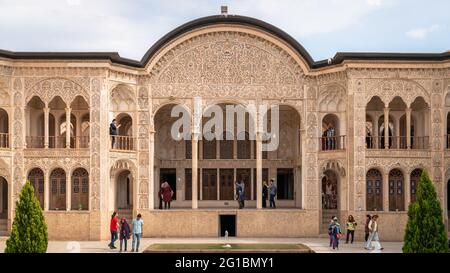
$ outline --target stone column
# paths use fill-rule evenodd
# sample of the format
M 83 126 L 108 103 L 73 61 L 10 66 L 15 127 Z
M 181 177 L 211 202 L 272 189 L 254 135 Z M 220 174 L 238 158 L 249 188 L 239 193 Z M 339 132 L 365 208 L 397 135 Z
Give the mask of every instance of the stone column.
M 149 185 L 149 208 L 150 210 L 154 210 L 155 208 L 154 204 L 155 200 L 154 196 L 155 192 L 154 169 L 154 139 L 155 131 L 151 130 L 149 134 Z
M 44 143 L 44 148 L 47 149 L 49 148 L 49 120 L 50 108 L 48 107 L 44 107 Z
M 384 139 L 385 149 L 389 149 L 389 108 L 387 107 L 385 108 L 384 109 Z
M 195 131 L 192 134 L 192 185 L 192 209 L 197 209 L 198 207 L 198 135 Z
M 71 129 L 71 108 L 69 107 L 67 108 L 65 108 L 66 118 L 66 148 L 70 148 L 70 142 L 71 133 L 70 135 Z
M 407 149 L 411 149 L 411 108 L 409 107 L 407 108 L 406 109 L 406 141 Z
M 71 188 L 72 183 L 71 179 L 71 175 L 72 174 L 68 173 L 66 175 L 66 211 L 70 211 L 71 209 L 71 192 L 72 186 Z M 81 191 L 81 186 L 83 185 L 80 185 L 80 189 Z
M 375 118 L 373 122 L 373 139 L 372 144 L 374 149 L 378 149 L 380 146 L 378 136 L 378 126 L 379 126 L 378 122 L 378 118 L 376 115 Z
M 401 145 L 400 138 L 400 119 L 395 118 L 395 129 L 394 127 L 395 135 L 395 146 L 393 142 L 393 144 L 396 149 L 400 149 L 400 143 Z
M 80 113 L 77 117 L 76 115 L 76 122 L 75 141 L 75 148 L 81 148 L 81 144 L 82 140 L 81 139 L 82 133 L 81 126 L 82 122 L 83 114 Z
M 389 173 L 383 173 L 383 182 L 382 186 L 383 196 L 383 211 L 389 211 Z
M 262 207 L 262 136 L 260 131 L 257 131 L 256 138 L 256 191 L 257 209 L 261 209 Z
M 44 176 L 44 211 L 48 211 L 49 209 L 50 185 L 50 175 L 49 173 L 45 173 Z

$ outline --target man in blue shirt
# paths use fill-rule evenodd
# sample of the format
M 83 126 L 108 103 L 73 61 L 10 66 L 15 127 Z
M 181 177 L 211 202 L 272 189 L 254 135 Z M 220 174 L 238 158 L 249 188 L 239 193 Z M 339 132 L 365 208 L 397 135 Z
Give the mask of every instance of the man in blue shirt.
M 117 123 L 116 119 L 113 119 L 111 124 L 110 125 L 110 134 L 112 143 L 112 147 L 110 148 L 114 148 L 115 142 L 115 137 L 117 134 L 117 132 L 118 128 L 122 125 L 117 125 Z
M 134 252 L 135 248 L 137 253 L 138 252 L 139 252 L 140 239 L 142 238 L 142 228 L 144 223 L 142 219 L 141 218 L 141 214 L 138 214 L 136 220 L 135 218 L 132 222 L 133 229 L 132 234 L 133 232 L 132 248 L 131 252 Z M 136 249 L 135 247 L 136 245 Z

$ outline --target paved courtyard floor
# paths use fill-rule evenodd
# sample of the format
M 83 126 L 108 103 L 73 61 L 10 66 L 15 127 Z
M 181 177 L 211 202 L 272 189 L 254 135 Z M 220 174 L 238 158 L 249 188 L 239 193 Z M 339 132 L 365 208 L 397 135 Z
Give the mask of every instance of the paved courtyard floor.
M 363 242 L 355 242 L 352 244 L 345 244 L 345 242 L 341 242 L 340 247 L 338 251 L 331 249 L 327 238 L 229 238 L 226 240 L 223 238 L 143 238 L 141 241 L 140 253 L 150 245 L 156 243 L 175 243 L 179 244 L 188 243 L 231 243 L 270 243 L 274 244 L 285 243 L 300 243 L 309 247 L 317 253 L 401 253 L 402 242 L 381 242 L 385 250 L 379 251 L 371 251 L 363 249 Z M 48 247 L 48 253 L 119 253 L 118 249 L 112 250 L 107 247 L 109 241 L 50 241 Z M 7 237 L 0 237 L 0 253 L 4 252 Z M 128 242 L 128 252 L 131 248 L 131 239 Z M 118 248 L 118 241 L 116 245 Z

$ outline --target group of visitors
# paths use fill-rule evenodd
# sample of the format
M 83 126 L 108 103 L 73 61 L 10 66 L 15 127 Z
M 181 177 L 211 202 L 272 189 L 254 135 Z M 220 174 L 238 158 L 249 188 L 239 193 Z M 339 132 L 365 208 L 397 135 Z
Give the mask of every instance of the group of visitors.
M 174 192 L 171 187 L 169 183 L 167 181 L 163 181 L 161 184 L 159 192 L 159 209 L 170 209 L 170 205 L 173 199 Z M 163 208 L 163 204 L 164 202 L 164 206 Z
M 269 197 L 270 204 L 270 208 L 276 208 L 275 199 L 276 194 L 277 196 L 277 188 L 275 184 L 274 183 L 274 179 L 270 179 L 270 185 L 267 185 L 267 181 L 263 181 L 262 196 L 262 207 L 265 208 L 267 207 L 267 198 Z M 245 206 L 245 184 L 243 180 L 242 180 L 238 182 L 235 182 L 236 188 L 236 200 L 238 201 L 239 209 L 243 209 Z
M 127 242 L 133 235 L 132 243 L 132 247 L 131 252 L 139 252 L 140 240 L 142 237 L 142 228 L 144 223 L 141 218 L 141 214 L 138 214 L 136 218 L 132 222 L 132 230 L 129 224 L 125 218 L 121 218 L 120 222 L 116 212 L 113 212 L 110 222 L 111 241 L 109 245 L 110 249 L 115 249 L 117 248 L 114 244 L 118 238 L 120 242 L 120 253 L 122 250 L 127 251 Z
M 323 133 L 322 138 L 322 150 L 335 150 L 336 148 L 335 127 L 330 124 L 329 123 Z
M 380 250 L 384 250 L 380 243 L 378 231 L 378 225 L 377 221 L 379 217 L 378 215 L 367 215 L 365 226 L 365 241 L 364 248 L 368 250 L 373 250 L 371 249 Z M 339 249 L 339 241 L 344 235 L 341 229 L 341 225 L 340 225 L 336 216 L 332 216 L 328 230 L 329 239 L 330 247 L 337 250 Z M 346 226 L 347 230 L 346 239 L 346 244 L 350 243 L 353 244 L 357 223 L 352 215 L 349 215 L 347 221 Z
M 275 199 L 275 198 L 277 194 L 277 187 L 274 183 L 274 179 L 270 179 L 270 184 L 268 186 L 266 181 L 263 182 L 262 207 L 265 208 L 267 207 L 266 202 L 268 196 L 269 198 L 269 204 L 270 208 L 276 208 Z

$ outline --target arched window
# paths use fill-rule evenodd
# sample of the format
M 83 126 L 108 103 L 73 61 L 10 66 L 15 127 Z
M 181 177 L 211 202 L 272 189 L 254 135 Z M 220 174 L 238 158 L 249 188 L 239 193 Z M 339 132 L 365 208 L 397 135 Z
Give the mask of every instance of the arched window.
M 234 156 L 233 149 L 233 134 L 229 132 L 224 132 L 222 136 L 222 139 L 224 140 L 220 140 L 220 159 L 233 159 L 233 154 Z
M 58 169 L 53 170 L 50 175 L 50 210 L 65 210 L 66 208 L 66 174 L 64 170 L 60 168 L 56 168 Z
M 246 132 L 242 132 L 238 135 L 237 146 L 237 155 L 238 159 L 250 159 L 251 157 L 251 142 L 249 138 L 249 134 Z
M 402 172 L 398 169 L 395 169 L 390 171 L 389 176 L 389 210 L 392 211 L 404 211 L 405 207 L 404 198 L 404 177 Z
M 9 127 L 8 114 L 5 110 L 0 108 L 0 148 L 9 148 Z
M 322 138 L 321 142 L 322 150 L 339 150 L 343 148 L 341 138 L 340 136 L 339 119 L 336 115 L 332 114 L 327 114 L 322 120 Z
M 383 181 L 381 172 L 375 169 L 370 169 L 366 175 L 366 184 L 367 188 L 366 195 L 366 211 L 383 211 L 383 202 L 382 187 Z
M 422 169 L 416 169 L 411 173 L 410 178 L 410 195 L 411 199 L 410 201 L 411 203 L 416 201 L 416 193 L 417 189 L 421 174 L 422 174 Z
M 71 210 L 89 210 L 89 175 L 87 171 L 83 168 L 79 168 L 73 171 L 71 181 L 72 185 L 71 202 Z
M 44 209 L 44 172 L 39 168 L 33 168 L 29 173 L 27 178 L 30 183 L 32 187 L 33 185 L 35 195 L 36 197 L 39 201 L 42 209 Z

